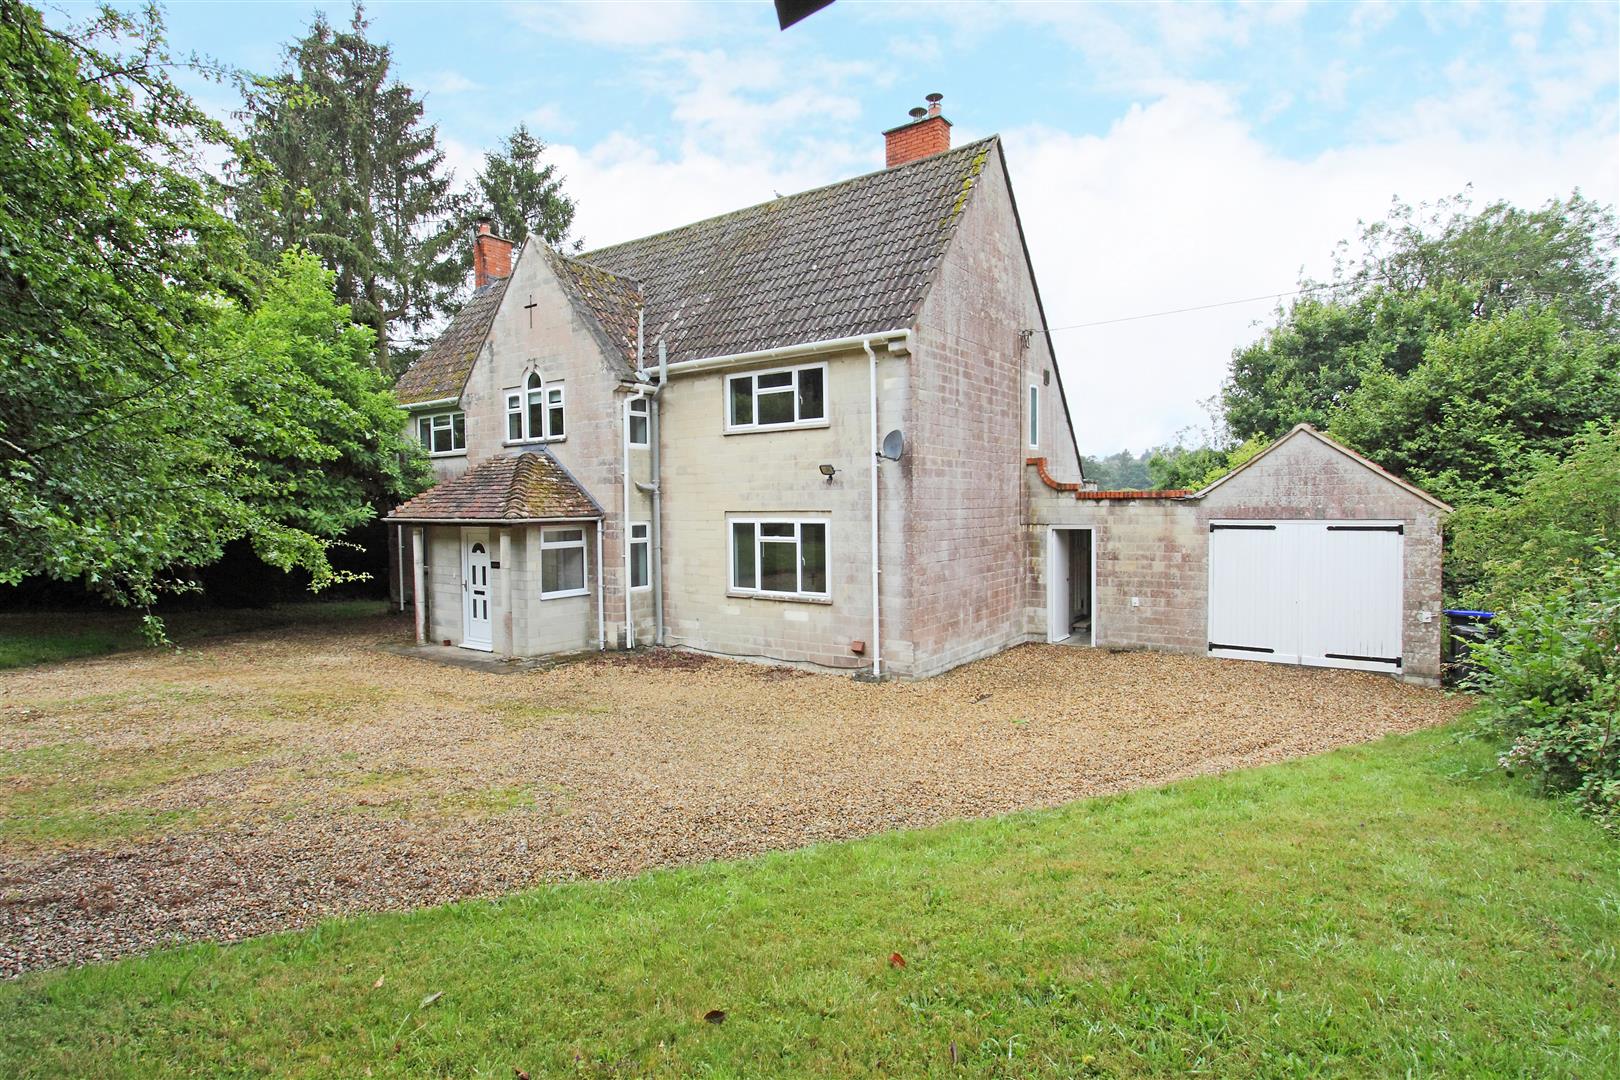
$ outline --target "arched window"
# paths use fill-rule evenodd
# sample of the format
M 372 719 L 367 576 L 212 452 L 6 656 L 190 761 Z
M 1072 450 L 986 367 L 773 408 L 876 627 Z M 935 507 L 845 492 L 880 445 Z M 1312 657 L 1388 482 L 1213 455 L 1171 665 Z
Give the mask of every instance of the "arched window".
M 560 440 L 565 436 L 564 389 L 560 381 L 546 385 L 538 371 L 529 371 L 522 386 L 505 390 L 507 425 L 506 441 L 510 443 L 544 440 Z
M 545 433 L 544 400 L 542 381 L 538 372 L 530 372 L 525 383 L 526 395 L 526 438 L 531 439 L 543 438 Z

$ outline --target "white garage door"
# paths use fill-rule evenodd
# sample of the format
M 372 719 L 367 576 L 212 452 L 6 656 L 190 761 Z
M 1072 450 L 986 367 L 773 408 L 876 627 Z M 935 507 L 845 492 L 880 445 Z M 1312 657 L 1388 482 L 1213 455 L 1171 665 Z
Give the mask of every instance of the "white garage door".
M 1209 537 L 1209 651 L 1211 655 L 1310 665 L 1389 671 L 1401 670 L 1403 525 L 1391 522 L 1323 521 L 1212 522 Z

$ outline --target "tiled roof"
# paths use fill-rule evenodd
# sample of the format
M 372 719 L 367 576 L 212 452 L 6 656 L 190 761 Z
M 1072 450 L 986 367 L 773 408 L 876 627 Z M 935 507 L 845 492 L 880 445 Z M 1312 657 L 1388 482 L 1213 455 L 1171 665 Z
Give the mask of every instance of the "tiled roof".
M 616 360 L 622 360 L 625 372 L 633 372 L 636 363 L 638 307 L 642 304 L 642 296 L 635 283 L 591 264 L 543 249 L 570 299 L 588 317 L 587 322 L 601 333 L 611 356 Z
M 575 260 L 610 272 L 626 289 L 612 299 L 619 313 L 606 332 L 617 341 L 623 337 L 623 307 L 636 286 L 644 299 L 647 350 L 663 335 L 671 361 L 722 355 L 911 326 L 937 264 L 997 139 L 992 137 L 893 168 L 768 202 L 667 232 L 586 253 Z
M 402 404 L 409 404 L 459 397 L 472 370 L 505 291 L 508 279 L 500 279 L 476 291 L 427 351 L 402 375 L 395 387 L 395 395 Z
M 454 521 L 481 522 L 600 517 L 603 510 L 550 453 L 543 449 L 490 458 L 410 499 L 387 516 L 390 521 Z

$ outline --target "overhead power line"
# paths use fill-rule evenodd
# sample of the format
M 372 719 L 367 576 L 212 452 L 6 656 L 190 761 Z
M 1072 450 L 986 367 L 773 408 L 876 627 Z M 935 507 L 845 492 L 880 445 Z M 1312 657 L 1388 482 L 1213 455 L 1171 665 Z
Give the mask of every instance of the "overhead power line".
M 1035 328 L 1028 333 L 1048 333 L 1137 321 L 1258 302 L 1264 300 L 1277 300 L 1287 297 L 1356 286 L 1383 276 L 1378 274 L 1371 274 L 1360 278 L 1342 282 L 1322 284 L 1244 298 L 1074 324 L 1040 330 Z

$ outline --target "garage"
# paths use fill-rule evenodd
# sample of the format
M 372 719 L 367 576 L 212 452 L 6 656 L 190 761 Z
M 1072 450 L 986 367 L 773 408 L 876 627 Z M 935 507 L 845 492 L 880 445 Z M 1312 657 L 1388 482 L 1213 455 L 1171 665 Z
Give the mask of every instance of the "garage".
M 1030 461 L 1032 595 L 1029 633 L 1046 641 L 1114 648 L 1166 649 L 1218 658 L 1367 671 L 1425 683 L 1437 683 L 1441 664 L 1441 527 L 1448 505 L 1307 425 L 1299 425 L 1260 454 L 1197 491 L 1108 491 L 1054 479 L 1041 458 Z
M 1402 582 L 1404 522 L 1297 521 L 1212 521 L 1209 525 L 1208 651 L 1211 655 L 1283 663 L 1397 672 L 1402 671 Z

